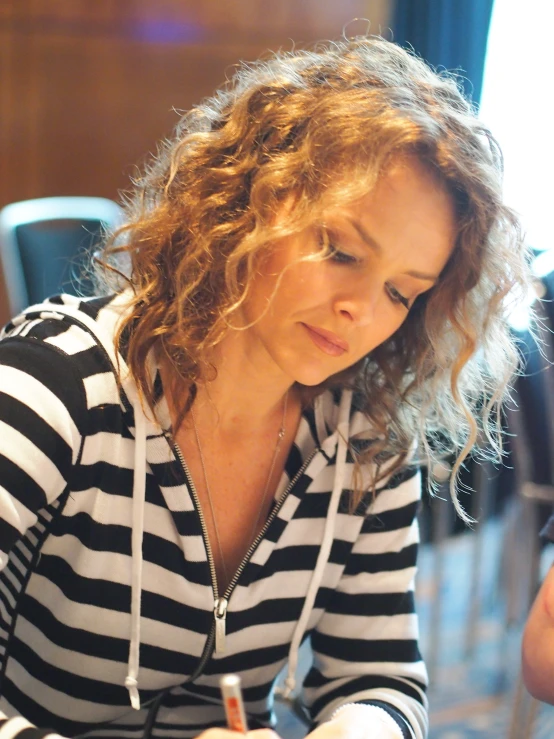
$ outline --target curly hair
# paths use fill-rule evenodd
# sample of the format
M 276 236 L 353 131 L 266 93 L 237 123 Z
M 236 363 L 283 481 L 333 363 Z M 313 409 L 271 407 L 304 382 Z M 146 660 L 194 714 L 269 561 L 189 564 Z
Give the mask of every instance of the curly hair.
M 98 271 L 104 290 L 132 285 L 132 308 L 121 329 L 131 328 L 127 356 L 130 369 L 149 408 L 154 410 L 155 394 L 146 359 L 151 350 L 190 386 L 213 371 L 205 358 L 224 335 L 235 312 L 247 298 L 258 258 L 275 240 L 317 223 L 326 209 L 355 201 L 370 192 L 392 163 L 405 156 L 416 156 L 449 192 L 455 205 L 456 237 L 453 253 L 436 286 L 418 298 L 401 327 L 360 363 L 315 388 L 303 388 L 306 403 L 326 387 L 355 387 L 357 404 L 372 422 L 377 442 L 358 452 L 358 465 L 376 462 L 373 484 L 402 465 L 417 438 L 428 462 L 447 453 L 457 455 L 451 486 L 454 503 L 461 516 L 468 520 L 455 493 L 455 477 L 461 463 L 482 433 L 495 454 L 501 453 L 499 408 L 518 360 L 507 323 L 510 302 L 527 286 L 528 272 L 526 254 L 517 216 L 501 202 L 502 157 L 497 144 L 461 92 L 453 74 L 436 72 L 417 56 L 379 37 L 365 37 L 318 44 L 313 50 L 281 52 L 254 63 L 241 65 L 222 89 L 181 117 L 172 139 L 164 141 L 127 198 L 127 222 L 106 243 Z M 181 423 L 189 408 L 184 402 L 178 419 Z M 364 491 L 356 490 L 352 501 L 355 506 Z M 276 218 L 286 204 L 288 218 Z M 382 460 L 396 458 L 393 468 Z

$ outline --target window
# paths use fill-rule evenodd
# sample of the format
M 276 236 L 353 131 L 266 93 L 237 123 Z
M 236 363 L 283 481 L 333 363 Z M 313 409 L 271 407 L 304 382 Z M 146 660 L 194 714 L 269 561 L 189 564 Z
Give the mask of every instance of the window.
M 480 112 L 480 117 L 490 128 L 503 150 L 505 161 L 504 193 L 506 202 L 520 214 L 529 245 L 546 253 L 538 258 L 534 268 L 538 275 L 554 270 L 554 127 L 551 114 L 553 82 L 552 67 L 554 12 L 554 4 L 540 0 L 529 0 L 524 5 L 518 0 L 495 0 L 489 34 Z

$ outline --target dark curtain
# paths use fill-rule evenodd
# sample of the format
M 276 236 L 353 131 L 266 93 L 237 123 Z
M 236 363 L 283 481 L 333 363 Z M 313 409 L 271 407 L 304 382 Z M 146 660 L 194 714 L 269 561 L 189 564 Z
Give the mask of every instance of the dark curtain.
M 393 40 L 402 46 L 411 45 L 417 54 L 434 67 L 457 71 L 464 79 L 462 80 L 466 94 L 477 104 L 480 100 L 488 34 L 494 0 L 396 0 L 392 24 Z

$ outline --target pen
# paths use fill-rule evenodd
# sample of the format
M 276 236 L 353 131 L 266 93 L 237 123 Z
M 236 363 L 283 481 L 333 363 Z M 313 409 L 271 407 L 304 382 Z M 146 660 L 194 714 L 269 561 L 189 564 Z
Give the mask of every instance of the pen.
M 248 731 L 246 717 L 242 697 L 240 676 L 229 674 L 224 676 L 220 680 L 220 684 L 225 710 L 228 728 L 234 731 L 245 733 Z

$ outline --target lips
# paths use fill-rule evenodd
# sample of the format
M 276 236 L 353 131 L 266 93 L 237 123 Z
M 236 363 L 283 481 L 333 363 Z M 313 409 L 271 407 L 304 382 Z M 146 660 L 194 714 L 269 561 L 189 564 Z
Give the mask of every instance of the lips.
M 337 357 L 342 355 L 349 350 L 349 346 L 347 342 L 332 332 L 303 323 L 303 325 L 315 345 L 328 355 Z

